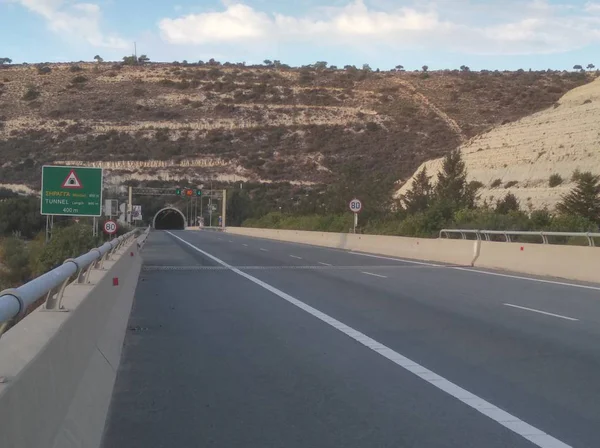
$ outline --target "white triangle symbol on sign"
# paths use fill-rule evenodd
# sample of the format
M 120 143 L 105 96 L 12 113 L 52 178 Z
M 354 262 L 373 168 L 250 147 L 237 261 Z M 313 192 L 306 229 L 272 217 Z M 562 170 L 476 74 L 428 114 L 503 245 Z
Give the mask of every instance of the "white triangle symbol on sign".
M 79 189 L 83 187 L 74 170 L 71 170 L 71 171 L 65 180 L 62 185 L 62 188 L 68 188 Z

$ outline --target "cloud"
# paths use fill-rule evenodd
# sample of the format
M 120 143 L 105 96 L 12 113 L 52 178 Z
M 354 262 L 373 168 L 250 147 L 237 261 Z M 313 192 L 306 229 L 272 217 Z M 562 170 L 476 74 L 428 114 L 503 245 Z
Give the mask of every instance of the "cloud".
M 321 8 L 303 16 L 295 16 L 264 12 L 242 3 L 225 3 L 223 10 L 162 19 L 158 24 L 162 39 L 168 43 L 182 45 L 203 45 L 229 43 L 264 45 L 306 42 L 318 45 L 340 45 L 350 48 L 356 46 L 378 48 L 382 46 L 399 50 L 407 48 L 430 48 L 474 54 L 507 55 L 547 54 L 570 51 L 600 40 L 600 17 L 594 18 L 593 13 L 600 12 L 600 3 L 588 3 L 582 6 L 557 5 L 544 0 L 534 0 L 525 4 L 517 0 L 494 0 L 475 6 L 468 0 L 452 1 L 452 7 L 440 0 L 428 1 L 424 7 L 406 7 L 378 10 L 370 7 L 362 0 L 355 0 L 343 6 Z
M 89 3 L 68 3 L 63 0 L 12 0 L 27 9 L 43 17 L 46 21 L 50 30 L 69 39 L 81 39 L 93 46 L 101 48 L 123 49 L 128 48 L 129 44 L 119 36 L 103 34 L 100 26 L 101 22 L 101 9 L 97 4 Z

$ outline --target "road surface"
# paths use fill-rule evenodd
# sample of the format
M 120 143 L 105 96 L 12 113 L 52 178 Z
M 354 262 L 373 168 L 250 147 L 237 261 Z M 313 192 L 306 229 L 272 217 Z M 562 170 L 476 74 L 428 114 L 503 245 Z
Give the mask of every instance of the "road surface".
M 346 448 L 413 447 L 417 448 L 600 447 L 600 286 L 351 253 L 345 251 L 210 232 L 152 232 L 143 252 L 144 262 L 103 441 L 104 448 L 193 448 L 199 447 L 250 448 L 342 447 Z

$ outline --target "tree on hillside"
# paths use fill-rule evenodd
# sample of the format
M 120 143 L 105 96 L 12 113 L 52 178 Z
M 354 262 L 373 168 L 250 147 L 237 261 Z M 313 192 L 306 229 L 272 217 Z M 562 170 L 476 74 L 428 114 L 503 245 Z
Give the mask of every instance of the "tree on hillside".
M 363 71 L 370 72 L 372 71 L 372 69 L 369 64 L 366 63 L 362 65 L 364 66 L 362 67 Z
M 399 71 L 404 71 L 404 66 L 402 65 L 398 65 L 394 68 Z
M 463 72 L 469 72 L 470 70 L 471 69 L 467 66 L 465 65 L 461 65 L 463 66 L 460 66 L 460 70 Z
M 431 201 L 432 187 L 430 181 L 431 176 L 428 176 L 426 167 L 424 167 L 415 177 L 410 190 L 402 198 L 406 211 L 412 214 L 413 213 L 421 212 L 427 210 Z
M 425 64 L 422 68 L 423 72 L 427 72 L 429 69 L 430 68 L 426 65 Z
M 137 62 L 136 57 L 132 55 L 130 56 L 124 56 L 123 59 L 123 64 L 128 65 L 135 65 Z
M 460 149 L 455 149 L 444 157 L 442 165 L 442 170 L 438 173 L 436 186 L 434 190 L 435 200 L 450 205 L 455 208 L 472 208 L 475 202 L 477 189 L 475 185 L 471 186 L 467 184 L 467 173 Z
M 505 196 L 503 199 L 497 201 L 495 212 L 502 214 L 507 214 L 512 211 L 518 211 L 520 207 L 519 206 L 519 202 L 517 198 L 514 194 L 509 192 Z
M 574 65 L 573 70 L 583 70 L 583 67 L 580 65 Z
M 138 57 L 138 63 L 143 64 L 144 64 L 150 61 L 150 58 L 146 55 L 144 54 Z
M 590 172 L 584 172 L 578 175 L 575 187 L 568 194 L 563 196 L 561 202 L 557 205 L 557 210 L 563 214 L 580 216 L 588 219 L 596 223 L 600 223 L 600 176 L 594 175 Z
M 100 64 L 104 62 L 104 61 L 102 57 L 98 55 L 97 55 L 92 58 L 98 62 L 98 64 Z
M 589 70 L 593 70 L 595 67 L 595 65 L 591 63 L 587 65 L 587 69 Z
M 312 66 L 316 69 L 319 70 L 323 70 L 327 68 L 328 64 L 326 61 L 318 61 Z
M 12 63 L 12 59 L 4 57 L 2 58 L 0 58 L 0 65 L 10 64 Z
M 263 61 L 264 65 L 268 66 L 272 66 L 273 62 L 270 60 L 266 59 Z

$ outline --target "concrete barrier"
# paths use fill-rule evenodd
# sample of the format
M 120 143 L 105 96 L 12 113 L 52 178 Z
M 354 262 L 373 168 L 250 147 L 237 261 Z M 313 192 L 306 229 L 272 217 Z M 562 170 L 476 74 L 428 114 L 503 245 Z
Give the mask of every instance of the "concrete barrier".
M 0 376 L 6 377 L 6 382 L 0 385 L 0 447 L 5 448 L 89 448 L 98 448 L 100 444 L 120 358 L 123 341 L 141 266 L 137 242 L 133 241 L 119 252 L 112 261 L 106 261 L 102 271 L 91 271 L 91 285 L 70 285 L 65 291 L 63 303 L 68 312 L 46 312 L 38 308 L 0 339 Z
M 491 242 L 481 242 L 481 253 L 475 265 L 481 267 L 497 269 L 542 276 L 548 276 L 590 282 L 600 282 L 600 248 L 576 246 L 541 244 L 530 244 Z
M 410 238 L 389 236 L 336 233 L 286 230 L 242 228 L 227 227 L 227 232 L 235 234 L 292 242 L 377 254 L 419 260 L 465 265 L 470 265 L 473 258 L 474 242 L 470 241 L 443 239 Z
M 557 245 L 528 244 L 442 239 L 426 239 L 384 236 L 268 229 L 240 228 L 228 227 L 227 232 L 234 234 L 321 246 L 424 261 L 438 262 L 503 270 L 528 274 L 591 282 L 600 282 L 600 248 Z

